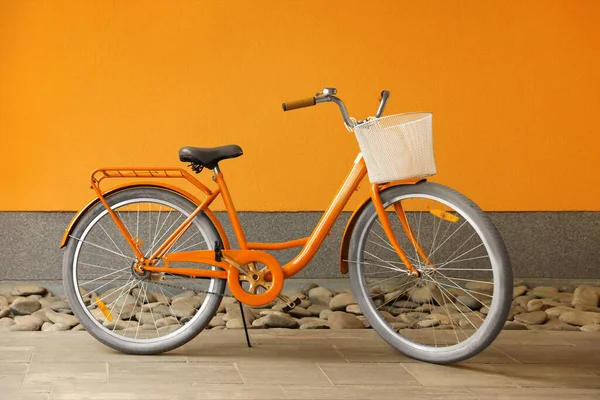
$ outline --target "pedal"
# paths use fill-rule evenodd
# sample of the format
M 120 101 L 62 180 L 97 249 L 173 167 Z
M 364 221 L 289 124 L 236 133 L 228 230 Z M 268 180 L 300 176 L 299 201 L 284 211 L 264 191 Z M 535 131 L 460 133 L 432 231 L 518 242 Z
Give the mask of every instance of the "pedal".
M 289 312 L 301 303 L 301 299 L 300 298 L 296 298 L 295 300 L 287 302 L 286 306 L 282 308 L 282 311 L 285 312 Z

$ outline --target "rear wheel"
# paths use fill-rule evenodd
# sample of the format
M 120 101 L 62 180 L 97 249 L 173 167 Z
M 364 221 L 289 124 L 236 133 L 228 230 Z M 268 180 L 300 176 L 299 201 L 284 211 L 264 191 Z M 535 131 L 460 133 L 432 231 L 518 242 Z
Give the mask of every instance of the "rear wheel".
M 209 322 L 219 307 L 225 288 L 225 281 L 220 279 L 196 279 L 167 274 L 140 274 L 132 267 L 137 258 L 102 203 L 98 203 L 84 214 L 72 231 L 64 258 L 63 275 L 66 294 L 74 314 L 90 334 L 103 343 L 119 351 L 136 354 L 156 354 L 179 347 L 197 335 Z M 117 214 L 146 257 L 153 253 L 181 224 L 196 208 L 194 204 L 179 194 L 166 189 L 153 187 L 123 189 L 108 197 L 107 202 Z M 210 219 L 203 213 L 197 216 L 190 227 L 174 244 L 171 251 L 188 251 L 212 249 L 220 238 Z M 192 263 L 173 263 L 173 267 L 184 268 L 216 268 Z
M 366 206 L 356 223 L 350 245 L 349 260 L 352 289 L 364 315 L 381 337 L 398 350 L 415 359 L 440 364 L 451 363 L 470 358 L 486 348 L 501 331 L 508 313 L 512 297 L 512 273 L 509 258 L 501 237 L 489 218 L 471 201 L 456 191 L 438 184 L 424 182 L 419 184 L 391 187 L 381 193 L 381 198 L 399 243 L 411 262 L 421 273 L 421 277 L 412 276 L 394 251 L 385 234 L 372 202 Z M 403 228 L 399 216 L 405 216 L 422 251 L 413 242 Z

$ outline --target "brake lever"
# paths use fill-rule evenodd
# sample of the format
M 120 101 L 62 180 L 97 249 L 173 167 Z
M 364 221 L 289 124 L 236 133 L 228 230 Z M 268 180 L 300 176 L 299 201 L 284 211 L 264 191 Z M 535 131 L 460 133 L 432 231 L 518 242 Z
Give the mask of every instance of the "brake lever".
M 390 92 L 387 90 L 383 90 L 381 93 L 380 104 L 376 114 L 376 118 L 380 118 L 385 108 L 390 95 Z

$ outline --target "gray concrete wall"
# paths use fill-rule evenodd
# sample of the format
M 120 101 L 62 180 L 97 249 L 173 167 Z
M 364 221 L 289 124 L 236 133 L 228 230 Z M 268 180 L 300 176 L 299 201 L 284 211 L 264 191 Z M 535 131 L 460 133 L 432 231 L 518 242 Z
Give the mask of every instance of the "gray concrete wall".
M 504 238 L 512 260 L 515 276 L 519 278 L 559 278 L 596 279 L 600 277 L 600 212 L 509 212 L 490 214 Z M 0 280 L 55 280 L 61 278 L 63 250 L 58 247 L 65 228 L 74 214 L 63 212 L 0 212 Z M 291 240 L 309 235 L 322 214 L 316 212 L 278 213 L 242 212 L 240 217 L 249 240 L 268 242 Z M 342 233 L 350 213 L 343 213 L 313 261 L 299 274 L 298 278 L 332 278 L 341 277 L 339 270 L 339 247 Z M 274 253 L 282 264 L 290 260 L 296 255 L 297 248 Z M 225 214 L 218 214 L 229 235 L 233 239 L 233 234 Z

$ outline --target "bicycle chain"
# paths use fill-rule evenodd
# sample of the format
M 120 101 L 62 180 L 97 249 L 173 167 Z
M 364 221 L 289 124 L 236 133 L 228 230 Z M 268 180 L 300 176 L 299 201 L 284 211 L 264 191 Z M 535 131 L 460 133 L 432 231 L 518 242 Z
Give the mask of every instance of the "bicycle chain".
M 150 279 L 148 280 L 141 280 L 142 282 L 145 281 L 151 282 L 157 285 L 160 285 L 182 290 L 187 291 L 191 291 L 195 293 L 196 294 L 207 294 L 214 295 L 220 297 L 227 297 L 234 298 L 234 296 L 224 293 L 219 293 L 213 292 L 206 290 L 197 290 L 186 287 L 173 284 L 167 283 L 160 281 L 154 281 Z
M 220 297 L 224 297 L 235 298 L 235 296 L 229 294 L 223 293 L 222 294 L 208 291 L 191 289 L 186 287 L 172 284 L 168 284 L 161 281 L 150 281 L 155 284 L 169 287 L 179 289 L 186 291 L 190 291 L 190 290 L 196 294 L 207 294 L 214 295 Z M 285 301 L 283 302 L 288 303 L 286 307 L 283 308 L 283 311 L 286 312 L 298 305 L 299 305 L 301 301 L 299 297 L 292 301 Z M 142 282 L 147 280 L 143 279 Z

